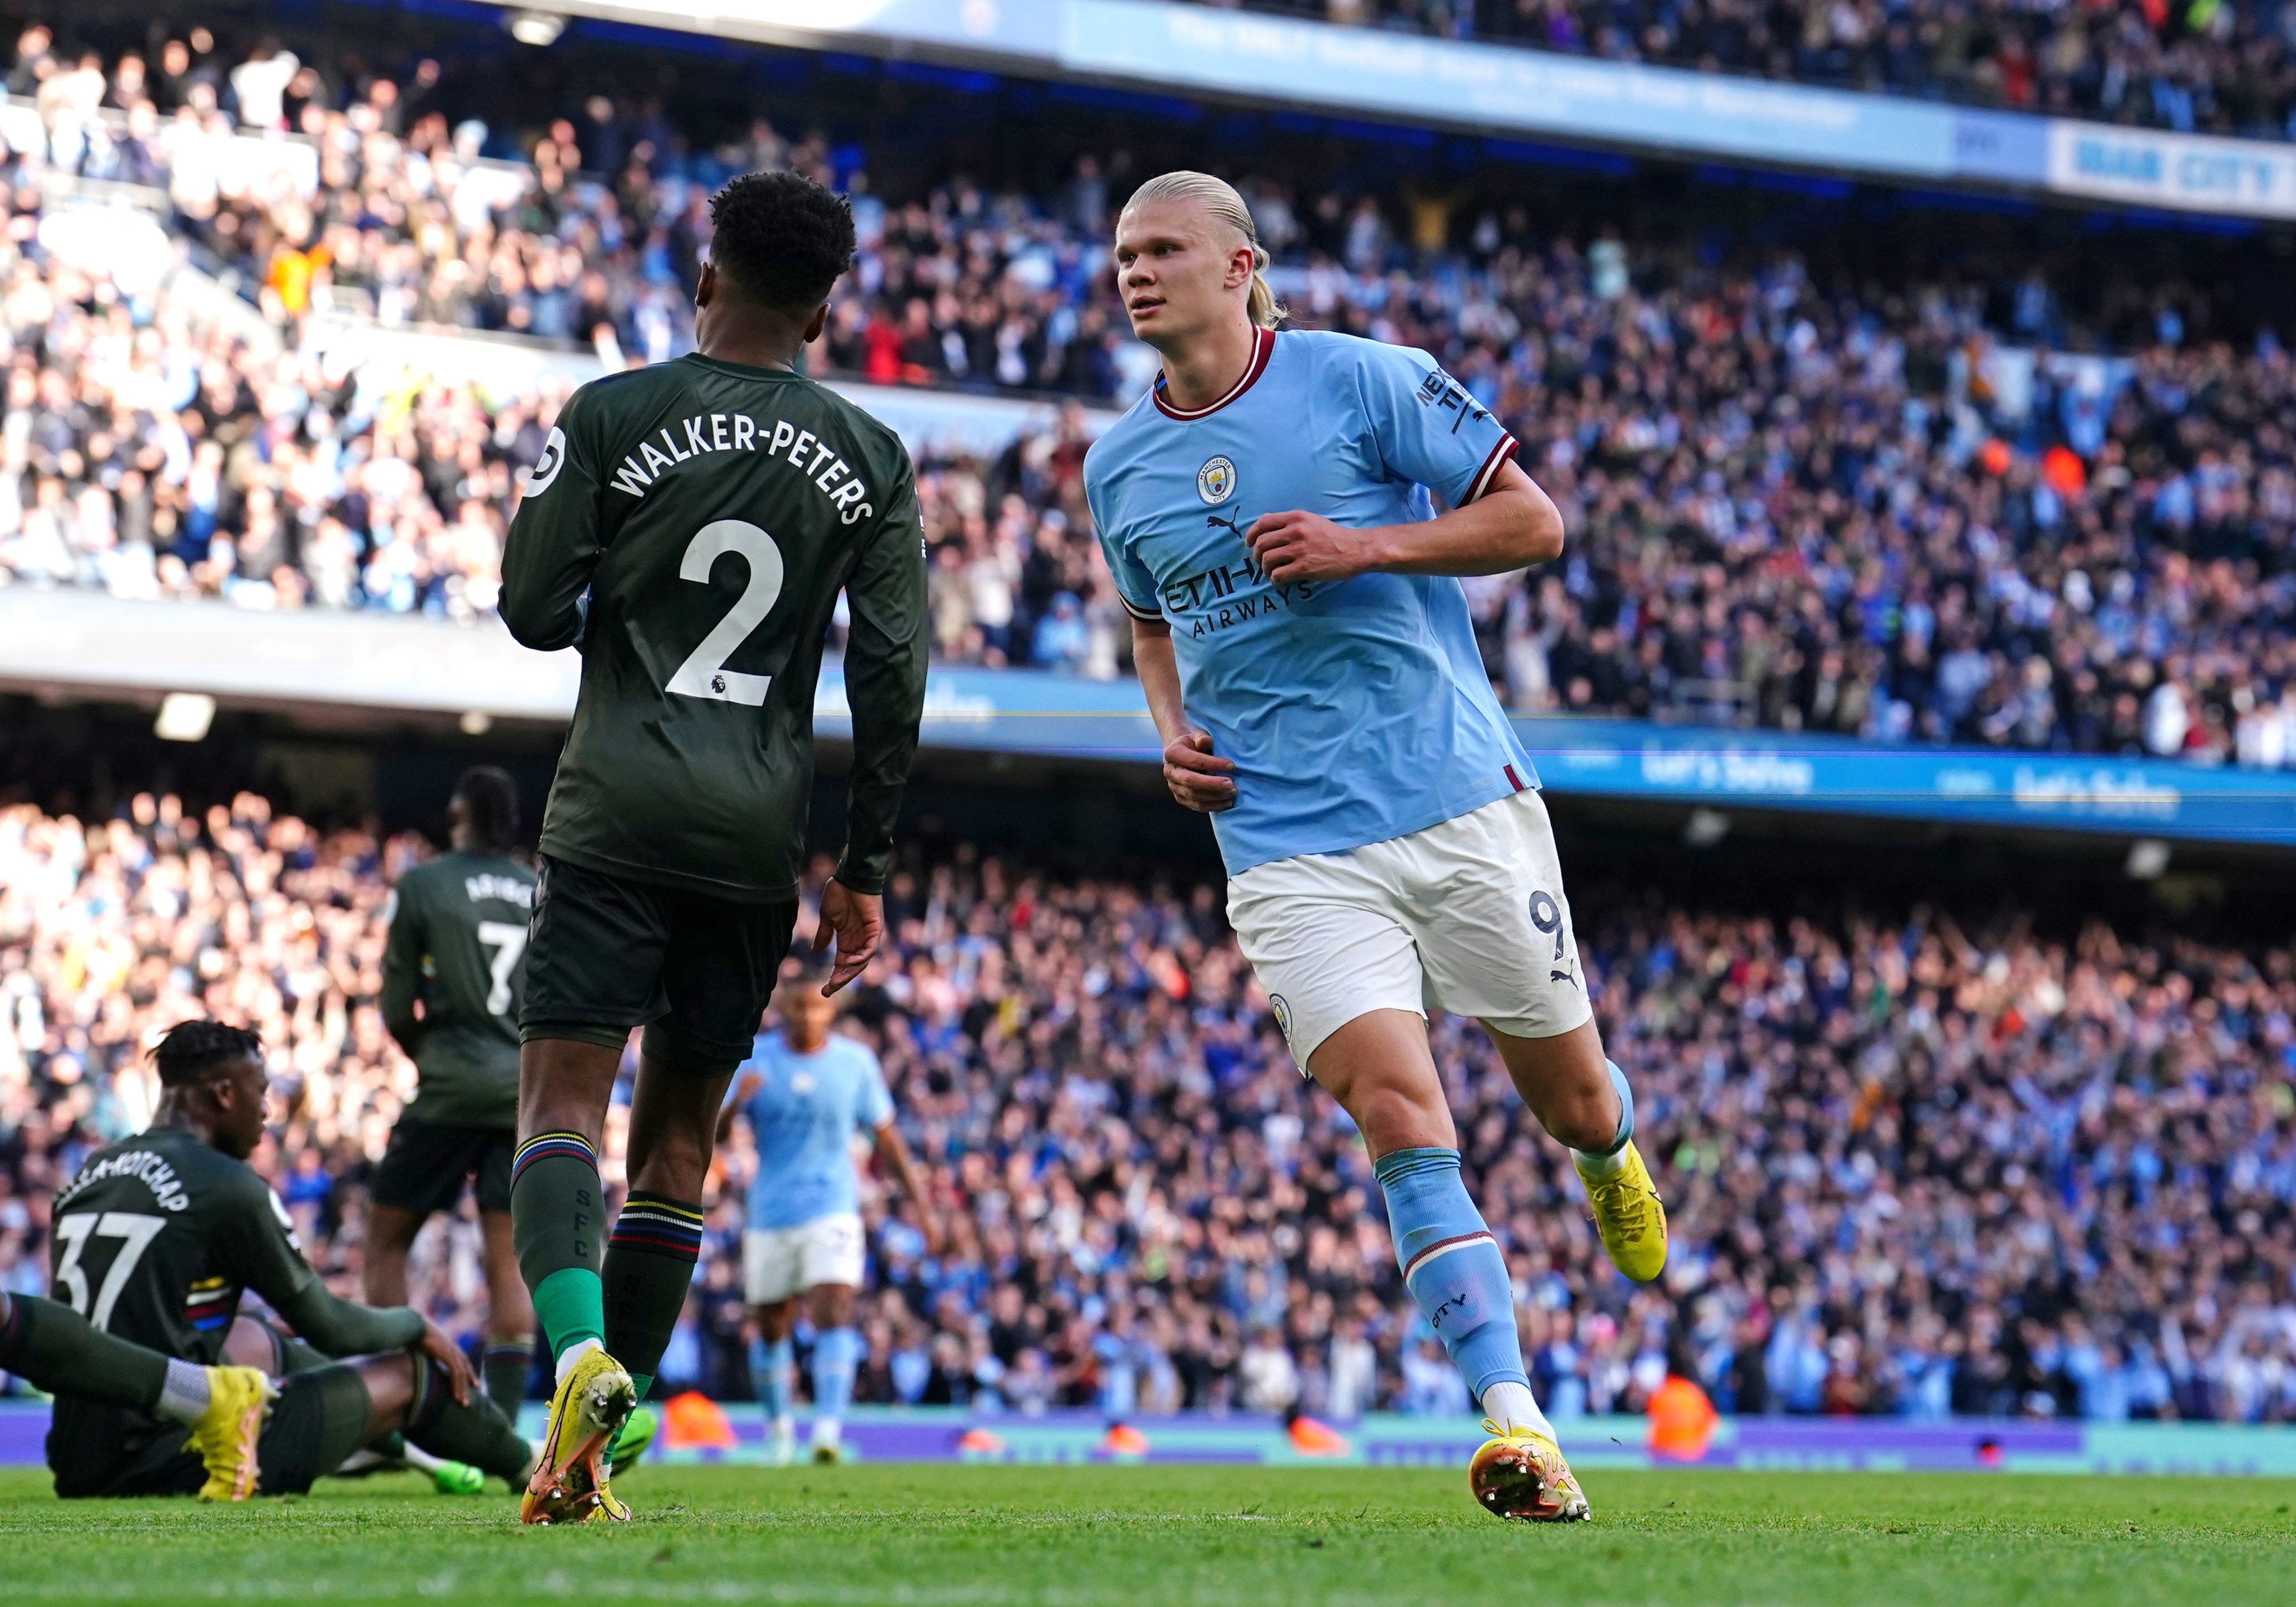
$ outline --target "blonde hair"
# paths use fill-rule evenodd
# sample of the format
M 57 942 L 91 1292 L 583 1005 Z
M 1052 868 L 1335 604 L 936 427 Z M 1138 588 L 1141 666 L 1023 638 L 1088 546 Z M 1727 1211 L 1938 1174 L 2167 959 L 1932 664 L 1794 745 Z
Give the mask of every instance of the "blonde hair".
M 1174 201 L 1193 206 L 1232 230 L 1251 247 L 1253 268 L 1248 297 L 1248 314 L 1255 326 L 1273 329 L 1288 315 L 1288 309 L 1276 299 L 1264 275 L 1271 258 L 1258 241 L 1255 222 L 1239 193 L 1229 184 L 1215 176 L 1193 170 L 1175 170 L 1153 177 L 1140 184 L 1125 204 L 1125 213 L 1150 201 Z

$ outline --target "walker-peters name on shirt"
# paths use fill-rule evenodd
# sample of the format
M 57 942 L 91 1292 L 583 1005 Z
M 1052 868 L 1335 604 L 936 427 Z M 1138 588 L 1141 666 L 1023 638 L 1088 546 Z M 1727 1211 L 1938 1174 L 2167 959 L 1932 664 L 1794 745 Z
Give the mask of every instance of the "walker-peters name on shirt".
M 2144 205 L 2243 216 L 2296 217 L 2296 144 L 2117 127 L 2073 120 L 2052 119 L 2048 129 L 2046 184 L 2054 191 Z

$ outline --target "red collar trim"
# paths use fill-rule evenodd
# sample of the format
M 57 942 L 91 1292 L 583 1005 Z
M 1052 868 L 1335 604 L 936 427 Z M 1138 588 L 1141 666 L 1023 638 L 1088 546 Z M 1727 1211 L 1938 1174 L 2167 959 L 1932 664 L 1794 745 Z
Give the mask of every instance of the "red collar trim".
M 1200 409 L 1184 410 L 1170 405 L 1166 398 L 1166 385 L 1160 372 L 1151 392 L 1156 407 L 1167 416 L 1177 421 L 1186 422 L 1206 417 L 1235 401 L 1255 383 L 1269 365 L 1275 340 L 1275 331 L 1265 328 L 1257 330 L 1253 358 L 1244 373 L 1229 391 L 1214 402 Z

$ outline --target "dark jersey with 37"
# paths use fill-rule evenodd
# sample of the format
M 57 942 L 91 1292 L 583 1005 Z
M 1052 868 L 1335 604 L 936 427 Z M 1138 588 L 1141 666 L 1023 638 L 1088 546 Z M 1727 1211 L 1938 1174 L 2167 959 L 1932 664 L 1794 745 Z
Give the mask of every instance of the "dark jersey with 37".
M 253 1291 L 305 1339 L 325 1354 L 338 1356 L 405 1347 L 422 1337 L 423 1320 L 411 1309 L 373 1309 L 336 1298 L 304 1258 L 283 1206 L 258 1174 L 186 1131 L 161 1127 L 109 1145 L 90 1157 L 55 1198 L 50 1261 L 50 1295 L 84 1315 L 95 1327 L 172 1357 L 206 1365 L 217 1365 L 243 1292 Z M 53 1406 L 49 1460 L 67 1486 L 71 1470 L 181 1447 L 182 1425 L 126 1409 L 61 1397 Z

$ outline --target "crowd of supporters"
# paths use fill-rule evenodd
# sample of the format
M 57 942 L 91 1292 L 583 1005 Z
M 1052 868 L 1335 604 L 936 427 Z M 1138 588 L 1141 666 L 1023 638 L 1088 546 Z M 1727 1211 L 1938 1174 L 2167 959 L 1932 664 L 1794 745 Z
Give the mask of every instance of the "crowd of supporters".
M 1636 1410 L 1671 1365 L 1739 1412 L 2287 1419 L 2296 1411 L 2296 956 L 2109 930 L 2050 935 L 2021 920 L 1965 924 L 1937 908 L 1707 908 L 1589 882 L 1575 890 L 1587 971 L 1610 1051 L 1636 1081 L 1642 1141 L 1672 1212 L 1674 1255 L 1661 1283 L 1637 1289 L 1611 1272 L 1562 1149 L 1538 1134 L 1472 1024 L 1444 1019 L 1434 1029 L 1470 1180 L 1513 1269 L 1529 1368 L 1550 1412 Z M 1464 1412 L 1462 1389 L 1398 1279 L 1377 1187 L 1345 1115 L 1298 1075 L 1205 883 L 1062 879 L 962 850 L 946 864 L 908 863 L 888 890 L 889 942 L 840 1023 L 879 1053 L 949 1246 L 930 1257 L 914 1204 L 865 1188 L 870 1256 L 863 1397 L 1020 1411 L 1064 1404 L 1138 1416 L 1179 1409 Z M 45 1283 L 50 1193 L 91 1147 L 145 1120 L 154 1092 L 141 1051 L 157 1028 L 200 1013 L 245 1022 L 269 1045 L 277 1120 L 257 1157 L 331 1280 L 357 1289 L 366 1177 L 414 1076 L 384 1033 L 376 1000 L 387 887 L 424 849 L 416 838 L 317 831 L 248 795 L 201 815 L 144 794 L 110 821 L 0 809 L 0 1286 L 37 1291 Z M 749 1391 L 737 1242 L 753 1152 L 740 1124 L 710 1185 L 706 1253 L 664 1376 L 734 1398 Z M 483 1288 L 469 1208 L 419 1243 L 413 1287 L 443 1324 L 475 1332 Z M 607 1144 L 615 1189 L 624 1112 L 618 1105 Z
M 1655 250 L 1540 235 L 1522 211 L 1480 216 L 1458 249 L 1429 253 L 1371 196 L 1308 195 L 1262 182 L 1250 194 L 1295 320 L 1428 348 L 1521 436 L 1524 463 L 1564 507 L 1572 545 L 1559 566 L 1474 585 L 1489 669 L 1514 708 L 1656 715 L 2027 749 L 2148 753 L 2280 767 L 2296 749 L 2289 627 L 2296 615 L 2296 375 L 2283 348 L 2187 340 L 2174 308 L 2131 294 L 2113 315 L 2128 358 L 2057 359 L 2068 316 L 2040 278 L 2017 287 L 2005 328 L 1986 325 L 1980 298 L 1939 291 L 1871 304 L 1824 291 L 1791 257 L 1736 275 Z M 538 452 L 564 383 L 492 391 L 374 362 L 344 370 L 309 333 L 323 315 L 584 341 L 613 362 L 662 359 L 691 342 L 684 289 L 706 246 L 708 184 L 725 171 L 784 161 L 832 176 L 819 141 L 786 142 L 762 121 L 728 148 L 667 163 L 660 110 L 596 104 L 537 139 L 524 165 L 480 161 L 482 137 L 383 77 L 333 86 L 275 52 L 226 69 L 204 35 L 141 59 L 70 67 L 121 115 L 59 110 L 64 61 L 37 29 L 20 42 L 17 71 L 44 96 L 42 134 L 11 153 L 0 312 L 10 342 L 0 461 L 0 581 L 95 584 L 126 596 L 219 596 L 256 607 L 344 606 L 472 618 L 492 607 L 516 480 Z M 953 182 L 910 203 L 883 205 L 850 173 L 865 245 L 815 359 L 820 370 L 876 381 L 1122 399 L 1150 377 L 1098 271 L 1110 193 L 1091 164 L 1043 203 Z M 947 660 L 1117 673 L 1127 643 L 1079 489 L 1087 421 L 1078 414 L 988 461 L 922 451 L 937 650 Z M 260 287 L 258 326 L 77 252 L 51 177 L 61 168 L 170 184 L 167 225 L 193 262 Z M 305 193 L 281 168 L 216 158 L 237 123 L 299 127 L 316 153 L 317 189 Z
M 2194 131 L 2284 138 L 2295 132 L 2296 73 L 2288 29 L 2296 18 L 2281 0 L 2239 5 L 2221 0 L 2084 0 L 2081 4 L 2031 4 L 2003 0 L 1243 0 L 1259 9 L 1463 38 L 1487 38 L 1570 54 L 1660 64 Z

